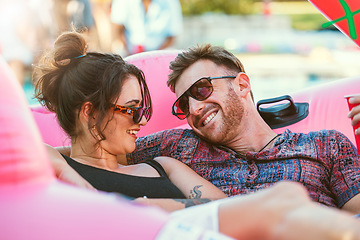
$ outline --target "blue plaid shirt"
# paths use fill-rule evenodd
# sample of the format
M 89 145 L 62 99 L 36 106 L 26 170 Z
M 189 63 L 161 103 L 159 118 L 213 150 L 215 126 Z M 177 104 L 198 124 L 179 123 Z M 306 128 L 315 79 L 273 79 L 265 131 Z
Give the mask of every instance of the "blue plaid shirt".
M 229 196 L 241 194 L 245 194 L 266 188 L 281 180 L 288 180 L 302 183 L 307 189 L 311 198 L 315 201 L 329 206 L 340 207 L 360 192 L 360 157 L 357 153 L 356 148 L 346 136 L 334 130 L 323 130 L 306 134 L 300 133 L 293 133 L 287 130 L 276 140 L 272 149 L 268 149 L 261 152 L 247 152 L 245 156 L 223 147 L 212 145 L 197 137 L 192 130 L 173 129 L 155 133 L 137 140 L 137 150 L 128 156 L 130 163 L 137 163 L 159 156 L 168 156 L 180 160 L 189 166 L 196 172 L 219 188 Z

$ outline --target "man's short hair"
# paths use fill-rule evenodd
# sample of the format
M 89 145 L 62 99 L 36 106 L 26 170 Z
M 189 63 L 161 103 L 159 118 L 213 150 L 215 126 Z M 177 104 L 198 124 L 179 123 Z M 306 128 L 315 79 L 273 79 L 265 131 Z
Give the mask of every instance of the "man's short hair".
M 229 70 L 229 74 L 231 73 L 236 74 L 240 72 L 245 72 L 244 66 L 237 57 L 222 47 L 216 46 L 212 46 L 209 44 L 198 46 L 189 49 L 181 53 L 176 57 L 174 61 L 170 62 L 170 70 L 172 71 L 169 75 L 167 83 L 168 87 L 175 93 L 175 85 L 178 80 L 184 71 L 190 66 L 199 60 L 206 59 L 211 61 L 218 65 L 224 66 Z

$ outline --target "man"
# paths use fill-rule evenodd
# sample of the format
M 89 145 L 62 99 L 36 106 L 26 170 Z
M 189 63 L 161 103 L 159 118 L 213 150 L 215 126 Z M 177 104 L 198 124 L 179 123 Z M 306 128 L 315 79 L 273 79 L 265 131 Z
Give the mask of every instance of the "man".
M 175 158 L 187 164 L 200 175 L 214 184 L 229 196 L 251 193 L 261 189 L 267 188 L 277 182 L 285 180 L 298 182 L 305 186 L 312 200 L 326 205 L 343 209 L 354 213 L 360 213 L 360 159 L 353 144 L 341 133 L 334 131 L 323 131 L 306 134 L 292 133 L 288 130 L 279 135 L 275 134 L 259 115 L 254 105 L 251 92 L 250 81 L 240 61 L 232 54 L 222 48 L 208 45 L 191 49 L 180 54 L 171 64 L 170 68 L 172 72 L 169 76 L 168 84 L 178 97 L 173 107 L 173 114 L 182 119 L 186 119 L 193 130 L 167 130 L 139 139 L 136 150 L 129 158 L 129 163 L 133 163 L 163 155 Z M 57 169 L 59 176 L 68 172 Z
M 255 108 L 251 92 L 250 81 L 241 62 L 232 54 L 222 48 L 208 45 L 190 49 L 178 55 L 170 65 L 171 72 L 169 76 L 168 85 L 176 94 L 178 98 L 173 106 L 173 114 L 182 119 L 186 119 L 193 130 L 170 130 L 154 134 L 139 140 L 137 149 L 130 157 L 130 162 L 139 161 L 159 155 L 164 155 L 176 158 L 187 164 L 199 174 L 224 191 L 228 196 L 249 193 L 268 187 L 278 181 L 287 180 L 299 182 L 305 186 L 312 200 L 319 202 L 328 206 L 337 207 L 355 213 L 360 213 L 360 159 L 353 144 L 341 133 L 334 131 L 323 131 L 306 134 L 291 133 L 288 129 L 282 135 L 276 135 L 260 116 Z

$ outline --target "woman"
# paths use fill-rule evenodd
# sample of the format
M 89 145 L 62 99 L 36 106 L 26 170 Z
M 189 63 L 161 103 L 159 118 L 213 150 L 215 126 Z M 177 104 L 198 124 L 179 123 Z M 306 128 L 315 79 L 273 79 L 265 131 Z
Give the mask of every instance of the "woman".
M 133 65 L 125 62 L 119 55 L 90 52 L 86 53 L 86 43 L 81 34 L 74 32 L 68 32 L 59 36 L 55 43 L 55 48 L 43 57 L 35 72 L 38 79 L 36 83 L 36 98 L 48 109 L 56 113 L 60 125 L 70 137 L 72 146 L 70 157 L 64 156 L 69 165 L 97 189 L 109 192 L 117 192 L 133 198 L 170 198 L 174 199 L 195 198 L 210 198 L 215 199 L 224 198 L 227 196 L 213 185 L 198 175 L 184 164 L 172 158 L 162 157 L 136 165 L 127 165 L 127 161 L 119 161 L 118 156 L 132 152 L 135 148 L 136 135 L 151 117 L 152 109 L 150 95 L 142 71 Z M 163 200 L 161 205 L 172 202 L 176 209 L 181 206 L 178 202 L 171 200 Z

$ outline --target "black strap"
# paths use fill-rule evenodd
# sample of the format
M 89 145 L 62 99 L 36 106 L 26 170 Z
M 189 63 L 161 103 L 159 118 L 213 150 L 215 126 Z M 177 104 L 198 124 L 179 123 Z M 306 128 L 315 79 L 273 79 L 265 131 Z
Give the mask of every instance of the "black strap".
M 152 159 L 153 160 L 149 160 L 145 161 L 145 163 L 153 167 L 160 175 L 160 176 L 168 178 L 168 177 L 163 167 L 156 161 Z

